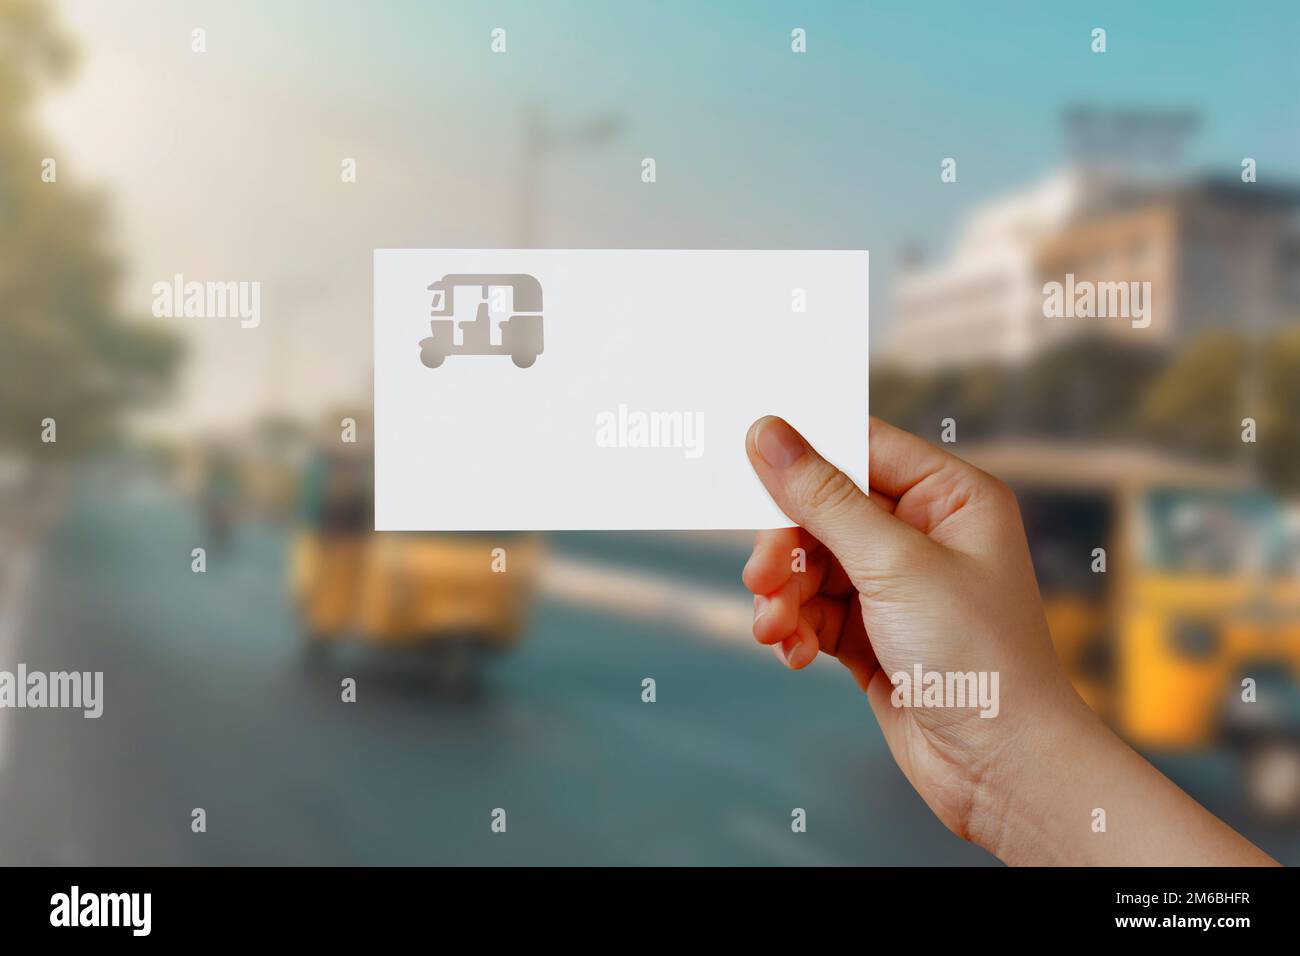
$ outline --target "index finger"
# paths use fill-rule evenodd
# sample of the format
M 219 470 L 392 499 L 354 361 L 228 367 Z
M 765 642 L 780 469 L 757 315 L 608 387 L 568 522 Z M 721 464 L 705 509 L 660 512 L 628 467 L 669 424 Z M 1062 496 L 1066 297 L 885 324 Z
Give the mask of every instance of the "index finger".
M 869 419 L 869 483 L 872 490 L 878 490 L 896 501 L 912 488 L 929 478 L 947 472 L 976 473 L 972 465 L 917 436 L 896 427 L 872 415 Z
M 742 578 L 747 588 L 756 594 L 772 593 L 785 584 L 794 572 L 792 559 L 796 548 L 803 548 L 807 555 L 820 547 L 820 543 L 803 529 L 796 527 L 756 531 L 754 551 L 742 572 Z

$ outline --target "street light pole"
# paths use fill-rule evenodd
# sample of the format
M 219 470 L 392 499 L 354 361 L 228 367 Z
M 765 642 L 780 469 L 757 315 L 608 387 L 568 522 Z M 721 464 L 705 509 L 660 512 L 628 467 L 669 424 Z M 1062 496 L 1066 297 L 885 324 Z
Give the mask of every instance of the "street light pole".
M 538 228 L 542 165 L 547 156 L 561 147 L 595 147 L 610 142 L 621 132 L 622 120 L 618 115 L 606 114 L 571 126 L 563 127 L 549 123 L 536 106 L 529 106 L 524 112 L 521 125 L 520 166 L 518 184 L 516 238 L 519 248 L 535 248 L 538 242 Z

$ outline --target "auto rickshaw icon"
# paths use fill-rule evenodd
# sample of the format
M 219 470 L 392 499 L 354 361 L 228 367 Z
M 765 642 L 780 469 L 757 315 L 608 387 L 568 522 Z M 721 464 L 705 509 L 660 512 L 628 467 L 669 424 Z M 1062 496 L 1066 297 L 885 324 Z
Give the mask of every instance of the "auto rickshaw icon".
M 431 335 L 420 341 L 422 363 L 429 368 L 439 367 L 447 356 L 458 354 L 481 355 L 509 354 L 517 367 L 526 368 L 532 366 L 543 350 L 542 288 L 536 277 L 525 274 L 449 274 L 426 287 L 433 293 L 431 312 Z M 511 315 L 499 323 L 500 341 L 494 344 L 489 294 L 491 289 L 512 289 Z M 474 320 L 456 320 L 454 291 L 458 287 L 474 287 L 480 290 L 481 297 Z

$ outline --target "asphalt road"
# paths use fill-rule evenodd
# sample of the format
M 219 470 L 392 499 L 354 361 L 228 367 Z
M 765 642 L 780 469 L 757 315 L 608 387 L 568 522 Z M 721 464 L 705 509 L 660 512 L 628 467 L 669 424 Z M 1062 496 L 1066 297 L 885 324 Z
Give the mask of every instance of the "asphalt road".
M 867 864 L 986 863 L 992 858 L 949 835 L 931 816 L 891 763 L 865 703 L 836 664 L 798 675 L 785 672 L 762 649 L 637 615 L 543 600 L 521 647 L 490 666 L 481 692 L 467 700 L 441 698 L 397 661 L 364 654 L 338 659 L 322 674 L 302 667 L 294 619 L 285 603 L 285 535 L 271 528 L 242 528 L 228 554 L 210 554 L 207 574 L 190 572 L 190 550 L 201 537 L 196 519 L 183 502 L 148 487 L 134 494 L 100 493 L 84 488 L 40 555 L 26 610 L 0 668 L 103 670 L 105 714 L 91 721 L 76 711 L 0 710 L 0 862 L 45 864 Z M 626 539 L 590 535 L 553 541 L 555 551 L 599 564 L 615 560 L 656 573 L 672 569 L 737 592 L 738 559 L 724 548 L 703 552 L 692 539 Z M 357 703 L 340 701 L 341 677 L 358 679 Z M 641 702 L 641 679 L 657 680 L 657 702 Z M 191 833 L 191 810 L 207 813 L 207 833 Z M 807 812 L 807 833 L 790 831 L 795 807 Z M 506 809 L 506 833 L 491 832 L 491 813 Z
M 491 664 L 479 693 L 466 699 L 439 696 L 410 661 L 373 653 L 346 654 L 318 673 L 302 666 L 295 621 L 285 601 L 286 536 L 274 527 L 242 527 L 227 554 L 210 553 L 207 574 L 190 572 L 190 551 L 203 537 L 191 508 L 159 487 L 107 490 L 84 484 L 38 556 L 19 625 L 0 629 L 0 668 L 103 670 L 104 716 L 88 721 L 76 710 L 0 710 L 0 862 L 10 864 L 985 864 L 994 860 L 950 835 L 935 821 L 892 763 L 864 700 L 834 662 L 792 675 L 747 641 L 683 623 L 661 585 L 676 580 L 740 602 L 743 546 L 707 537 L 563 535 L 549 541 L 556 558 L 662 583 L 648 598 L 662 616 L 604 601 L 541 600 L 522 646 Z M 1230 758 L 1213 755 L 1158 761 L 1179 783 L 1286 863 L 1300 862 L 1296 830 L 1262 829 L 1242 808 Z M 356 704 L 339 700 L 344 675 L 359 682 Z M 207 833 L 191 832 L 191 810 L 206 810 Z M 641 680 L 657 681 L 657 702 L 641 702 Z M 792 809 L 807 813 L 807 833 L 791 832 Z M 506 809 L 506 833 L 491 832 L 493 809 Z

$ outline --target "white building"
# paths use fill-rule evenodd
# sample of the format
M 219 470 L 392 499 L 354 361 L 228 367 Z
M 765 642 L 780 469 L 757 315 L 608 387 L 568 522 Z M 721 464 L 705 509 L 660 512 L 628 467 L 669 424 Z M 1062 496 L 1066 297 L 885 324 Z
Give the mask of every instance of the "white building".
M 903 273 L 898 280 L 894 318 L 882 355 L 887 362 L 914 369 L 929 369 L 989 360 L 1019 362 L 1043 346 L 1042 297 L 1036 254 L 1045 241 L 1062 230 L 1083 209 L 1111 188 L 1111 181 L 1096 175 L 1065 169 L 1026 191 L 997 201 L 978 211 L 963 229 L 949 259 L 936 266 Z
M 949 259 L 934 267 L 903 274 L 898 281 L 894 321 L 881 356 L 886 362 L 919 371 L 990 361 L 1016 365 L 1067 337 L 1089 331 L 1116 335 L 1136 345 L 1161 347 L 1178 343 L 1211 328 L 1227 326 L 1258 334 L 1300 317 L 1300 243 L 1293 217 L 1300 195 L 1292 186 L 1244 183 L 1230 176 L 1173 180 L 1168 177 L 1072 169 L 1055 174 L 1030 190 L 995 202 L 976 213 L 962 231 Z M 1066 282 L 1074 277 L 1092 284 L 1146 284 L 1144 326 L 1136 330 L 1127 322 L 1044 316 L 1044 282 Z

